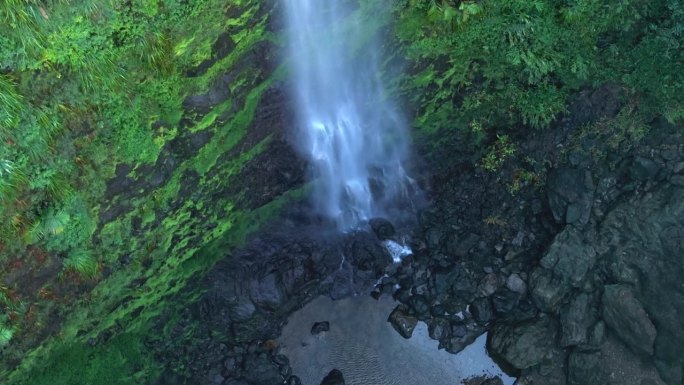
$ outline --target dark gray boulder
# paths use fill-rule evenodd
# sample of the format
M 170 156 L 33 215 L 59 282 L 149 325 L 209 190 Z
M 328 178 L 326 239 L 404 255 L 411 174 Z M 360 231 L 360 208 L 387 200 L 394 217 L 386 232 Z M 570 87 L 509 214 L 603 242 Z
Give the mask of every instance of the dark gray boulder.
M 567 304 L 561 308 L 560 314 L 561 332 L 561 346 L 566 347 L 579 345 L 587 343 L 593 326 L 598 320 L 598 314 L 595 301 L 591 295 L 586 293 L 580 293 Z
M 610 285 L 605 287 L 604 293 L 602 298 L 603 306 L 603 318 L 608 326 L 623 342 L 637 353 L 648 355 L 652 355 L 656 336 L 656 329 L 641 304 L 635 297 L 629 286 L 625 285 Z
M 568 359 L 568 385 L 608 385 L 608 377 L 606 372 L 602 363 L 603 359 L 600 352 L 576 352 L 571 353 Z
M 479 298 L 471 303 L 470 307 L 470 311 L 477 323 L 481 325 L 485 325 L 489 323 L 494 317 L 492 306 L 490 300 L 487 298 Z
M 320 385 L 345 385 L 345 381 L 343 375 L 339 370 L 336 369 L 332 369 L 326 376 L 322 381 Z
M 409 315 L 406 307 L 402 305 L 398 305 L 394 309 L 389 316 L 388 320 L 396 331 L 403 337 L 407 339 L 411 337 L 414 330 L 416 326 L 418 321 L 416 317 Z
M 634 295 L 657 328 L 654 352 L 659 371 L 667 383 L 673 385 L 680 385 L 682 381 L 681 375 L 684 356 L 681 349 L 684 344 L 684 316 L 684 287 L 681 282 L 684 275 L 684 188 L 670 184 L 663 184 L 648 193 L 621 203 L 608 213 L 599 228 L 599 250 L 604 267 L 613 281 L 630 285 Z
M 555 220 L 560 223 L 566 224 L 573 224 L 577 226 L 585 226 L 589 221 L 595 187 L 590 171 L 564 167 L 552 171 L 549 175 L 547 184 L 549 204 Z
M 449 337 L 450 333 L 451 326 L 448 320 L 441 318 L 432 318 L 428 323 L 428 332 L 431 339 L 438 340 L 443 340 Z
M 284 293 L 280 284 L 277 273 L 273 272 L 265 276 L 255 279 L 250 282 L 250 297 L 253 303 L 259 308 L 270 310 L 276 309 L 284 299 Z
M 244 377 L 248 382 L 258 384 L 277 384 L 283 381 L 282 377 L 277 366 L 271 360 L 268 355 L 263 353 L 258 355 L 254 354 L 245 357 L 244 366 Z
M 540 262 L 541 268 L 536 268 L 532 275 L 532 297 L 539 308 L 544 311 L 551 312 L 555 311 L 566 296 L 575 288 L 581 288 L 585 282 L 589 272 L 596 263 L 596 252 L 593 246 L 587 242 L 581 232 L 572 226 L 568 226 L 562 232 L 558 234 Z
M 556 346 L 557 328 L 551 317 L 543 316 L 542 318 L 517 323 L 501 322 L 496 324 L 490 331 L 488 338 L 488 345 L 490 353 L 501 358 L 517 369 L 525 369 L 539 364 L 552 354 Z

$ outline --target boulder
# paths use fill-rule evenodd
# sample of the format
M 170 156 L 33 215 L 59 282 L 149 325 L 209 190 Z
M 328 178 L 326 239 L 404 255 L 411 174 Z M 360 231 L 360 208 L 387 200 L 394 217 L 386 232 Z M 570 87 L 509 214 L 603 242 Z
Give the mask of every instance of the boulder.
M 584 293 L 580 293 L 567 304 L 561 308 L 560 314 L 561 332 L 561 346 L 565 347 L 574 346 L 587 343 L 588 341 L 592 326 L 598 321 L 598 316 L 595 302 L 590 294 Z
M 563 167 L 550 172 L 547 184 L 548 192 L 549 205 L 555 220 L 559 223 L 566 224 L 573 224 L 577 226 L 585 226 L 589 221 L 595 188 L 590 171 L 567 167 Z
M 389 316 L 388 320 L 396 331 L 403 337 L 407 339 L 411 337 L 414 330 L 416 326 L 418 321 L 416 317 L 409 315 L 406 307 L 402 305 L 398 305 L 394 309 Z
M 492 306 L 488 298 L 479 298 L 471 303 L 470 307 L 470 311 L 477 323 L 481 325 L 485 325 L 489 323 L 494 317 Z
M 277 384 L 282 382 L 283 380 L 278 368 L 267 355 L 262 353 L 258 355 L 253 354 L 246 357 L 244 363 L 244 377 L 249 383 L 264 384 Z
M 450 334 L 451 327 L 449 321 L 443 318 L 432 318 L 428 323 L 428 332 L 431 339 L 438 340 L 442 340 L 448 338 Z
M 517 369 L 525 369 L 539 364 L 552 354 L 555 347 L 557 332 L 557 327 L 550 317 L 544 316 L 537 319 L 517 323 L 505 322 L 497 323 L 491 330 L 488 337 L 488 346 L 490 353 L 501 358 Z
M 320 385 L 345 385 L 345 381 L 343 375 L 339 370 L 336 369 L 332 369 L 326 376 L 322 381 Z
M 684 188 L 671 184 L 663 183 L 646 194 L 619 203 L 608 213 L 599 228 L 599 240 L 597 248 L 601 254 L 600 259 L 613 282 L 629 284 L 634 296 L 657 329 L 654 352 L 659 371 L 668 385 L 681 384 L 682 378 L 676 373 L 681 373 L 684 357 L 681 353 L 681 348 L 684 344 L 684 316 L 684 287 L 681 283 L 684 275 L 684 204 Z M 643 345 L 648 352 L 648 339 Z
M 640 303 L 635 297 L 629 286 L 620 284 L 606 286 L 604 292 L 602 299 L 603 305 L 603 318 L 608 326 L 623 342 L 637 353 L 648 355 L 652 355 L 656 336 L 656 330 L 648 315 Z
M 278 280 L 277 273 L 271 273 L 263 277 L 255 279 L 250 282 L 250 296 L 251 300 L 257 308 L 261 308 L 267 310 L 273 310 L 277 308 L 284 299 L 284 294 Z
M 591 352 L 591 353 L 575 351 L 571 353 L 568 359 L 568 385 L 608 385 L 608 377 L 602 362 L 601 352 Z
M 575 288 L 581 288 L 596 261 L 596 250 L 584 238 L 580 231 L 572 226 L 568 226 L 562 232 L 558 234 L 540 262 L 541 266 L 532 273 L 532 296 L 539 308 L 544 311 L 551 312 L 555 311 L 566 296 Z

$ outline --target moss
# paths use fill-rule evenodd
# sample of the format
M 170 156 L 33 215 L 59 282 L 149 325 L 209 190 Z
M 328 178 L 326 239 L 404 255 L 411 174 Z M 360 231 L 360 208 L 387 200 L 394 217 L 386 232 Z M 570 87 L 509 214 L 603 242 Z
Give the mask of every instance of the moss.
M 269 139 L 228 158 L 226 154 L 242 139 L 251 124 L 263 92 L 284 73 L 269 74 L 247 59 L 259 42 L 272 38 L 266 31 L 267 12 L 262 12 L 258 1 L 225 2 L 218 0 L 205 0 L 194 2 L 170 2 L 159 8 L 156 2 L 111 3 L 71 2 L 68 7 L 56 1 L 39 8 L 32 3 L 20 3 L 20 9 L 36 12 L 40 22 L 21 25 L 43 41 L 45 46 L 13 56 L 5 51 L 21 38 L 16 34 L 1 37 L 14 43 L 0 47 L 0 65 L 9 72 L 0 78 L 4 120 L 23 129 L 0 133 L 9 135 L 13 145 L 0 147 L 0 164 L 12 166 L 11 178 L 1 179 L 0 194 L 0 242 L 10 243 L 0 249 L 0 261 L 24 252 L 27 247 L 63 255 L 66 272 L 77 271 L 84 279 L 58 286 L 66 287 L 64 303 L 49 304 L 33 292 L 39 320 L 14 335 L 8 358 L 22 361 L 15 369 L 0 369 L 1 374 L 10 384 L 43 383 L 59 384 L 142 383 L 155 376 L 156 367 L 140 340 L 150 332 L 151 321 L 161 313 L 184 307 L 199 294 L 185 289 L 187 281 L 208 269 L 276 210 L 274 204 L 251 212 L 234 210 L 234 197 L 222 194 L 247 162 L 265 149 Z M 231 97 L 201 115 L 182 110 L 187 96 L 206 93 L 221 75 L 228 73 L 236 74 L 230 86 Z M 193 133 L 210 130 L 214 136 L 196 153 L 172 148 Z M 36 347 L 46 322 L 57 326 L 60 321 L 51 318 L 55 310 L 65 318 L 55 335 Z M 236 45 L 231 51 L 218 54 L 212 50 L 218 38 L 227 33 Z M 200 76 L 187 75 L 204 62 L 212 64 Z M 163 175 L 156 173 L 161 165 L 168 168 Z M 56 275 L 44 287 L 59 282 Z M 65 282 L 75 277 L 63 273 Z M 87 341 L 98 341 L 93 348 Z
M 25 384 L 40 385 L 69 384 L 74 385 L 131 385 L 145 383 L 159 374 L 159 368 L 155 365 L 147 347 L 143 343 L 143 335 L 131 333 L 127 333 L 116 336 L 104 345 L 93 347 L 83 343 L 58 343 L 54 345 L 47 361 L 35 366 L 30 374 L 23 380 Z

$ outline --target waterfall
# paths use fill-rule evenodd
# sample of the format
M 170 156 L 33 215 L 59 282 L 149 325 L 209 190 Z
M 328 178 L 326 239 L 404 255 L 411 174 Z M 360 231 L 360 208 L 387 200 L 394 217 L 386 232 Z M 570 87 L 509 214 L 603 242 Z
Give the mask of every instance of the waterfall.
M 297 123 L 296 141 L 299 151 L 309 159 L 313 171 L 313 204 L 318 213 L 332 220 L 342 230 L 354 229 L 374 216 L 387 216 L 389 208 L 405 197 L 410 183 L 403 166 L 409 141 L 407 130 L 394 105 L 389 101 L 379 75 L 379 45 L 371 38 L 366 24 L 361 21 L 360 13 L 347 8 L 350 1 L 338 0 L 284 0 L 290 32 L 289 57 L 293 67 L 293 98 L 296 103 Z

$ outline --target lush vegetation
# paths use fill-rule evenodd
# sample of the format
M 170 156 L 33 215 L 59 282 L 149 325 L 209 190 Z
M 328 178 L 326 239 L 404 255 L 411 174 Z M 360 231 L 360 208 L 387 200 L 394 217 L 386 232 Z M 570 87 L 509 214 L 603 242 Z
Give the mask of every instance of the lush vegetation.
M 435 0 L 402 0 L 396 7 L 396 29 L 410 63 L 411 78 L 404 84 L 406 93 L 421 110 L 417 120 L 419 126 L 429 131 L 450 128 L 471 131 L 474 139 L 495 138 L 503 131 L 522 131 L 547 127 L 566 110 L 569 95 L 580 89 L 611 82 L 623 88 L 634 112 L 647 122 L 660 115 L 673 123 L 684 118 L 684 49 L 684 4 L 676 0 L 641 1 L 637 0 L 604 1 L 600 0 L 483 0 L 479 1 Z
M 246 133 L 263 92 L 283 75 L 282 68 L 268 74 L 255 62 L 239 62 L 260 43 L 279 40 L 267 30 L 266 2 L 255 0 L 138 0 L 134 1 L 38 0 L 0 0 L 0 276 L 0 352 L 3 358 L 0 377 L 12 384 L 138 384 L 153 378 L 157 369 L 140 341 L 156 315 L 180 294 L 184 282 L 208 268 L 228 245 L 235 244 L 283 202 L 278 201 L 254 211 L 237 210 L 232 198 L 221 193 L 249 159 L 264 149 L 267 139 L 226 161 L 218 162 Z M 492 172 L 517 155 L 516 140 L 553 124 L 566 110 L 575 92 L 610 82 L 623 90 L 624 107 L 615 118 L 596 122 L 577 133 L 618 147 L 641 137 L 653 119 L 660 117 L 676 124 L 684 118 L 684 4 L 678 0 L 478 0 L 364 0 L 362 9 L 375 24 L 391 23 L 407 75 L 401 79 L 401 91 L 418 110 L 415 124 L 427 134 L 458 133 L 481 147 L 479 163 Z M 230 96 L 200 112 L 184 107 L 186 97 L 205 94 L 221 75 L 231 72 Z M 172 164 L 168 154 L 172 141 L 210 132 L 211 139 L 198 150 L 173 157 L 173 168 L 157 183 L 149 183 L 150 173 Z M 538 176 L 523 170 L 509 188 L 514 193 L 524 183 L 538 181 Z M 375 6 L 392 3 L 393 19 L 378 18 Z M 124 191 L 110 192 L 107 182 L 115 179 L 132 184 Z M 105 341 L 98 338 L 109 330 L 127 331 Z M 187 199 L 187 176 L 192 175 L 193 199 Z M 220 56 L 215 45 L 227 41 Z
M 209 267 L 232 245 L 267 218 L 280 202 L 252 211 L 236 210 L 233 198 L 216 192 L 226 188 L 247 161 L 265 148 L 269 138 L 221 163 L 216 162 L 244 136 L 263 93 L 283 72 L 269 73 L 253 63 L 239 62 L 259 44 L 274 39 L 266 30 L 267 4 L 254 0 L 197 0 L 86 1 L 82 0 L 9 0 L 0 2 L 0 277 L 0 345 L 2 382 L 14 384 L 138 384 L 153 378 L 157 370 L 140 341 L 157 313 L 173 308 L 186 281 Z M 206 105 L 206 110 L 196 111 L 183 105 L 187 97 L 206 94 L 221 75 L 231 72 L 230 96 Z M 195 150 L 174 149 L 171 142 L 202 133 L 213 139 Z M 126 330 L 128 334 L 101 341 L 99 335 L 110 329 Z M 116 179 L 130 188 L 110 190 L 107 182 Z M 184 185 L 187 174 L 195 177 L 190 190 Z M 183 199 L 191 191 L 197 199 Z M 95 348 L 87 341 L 100 341 Z

